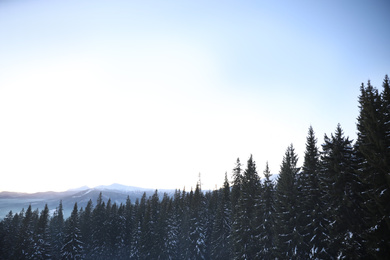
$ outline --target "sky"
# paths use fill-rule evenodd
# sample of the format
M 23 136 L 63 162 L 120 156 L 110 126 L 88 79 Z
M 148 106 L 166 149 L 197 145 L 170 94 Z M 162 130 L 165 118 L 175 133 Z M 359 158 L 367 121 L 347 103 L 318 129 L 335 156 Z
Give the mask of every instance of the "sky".
M 292 143 L 299 157 L 298 165 L 302 165 L 308 128 L 313 127 L 320 147 L 325 133 L 331 135 L 339 122 L 346 135 L 355 140 L 360 84 L 369 81 L 380 90 L 385 74 L 390 74 L 390 3 L 385 1 L 166 1 L 102 1 L 0 0 L 0 191 L 61 191 L 86 185 L 90 187 L 115 183 L 154 189 L 192 189 L 200 177 L 203 190 L 222 186 L 225 174 L 230 178 L 237 158 L 245 165 L 251 153 L 261 177 L 267 161 L 272 174 L 278 174 L 286 148 Z

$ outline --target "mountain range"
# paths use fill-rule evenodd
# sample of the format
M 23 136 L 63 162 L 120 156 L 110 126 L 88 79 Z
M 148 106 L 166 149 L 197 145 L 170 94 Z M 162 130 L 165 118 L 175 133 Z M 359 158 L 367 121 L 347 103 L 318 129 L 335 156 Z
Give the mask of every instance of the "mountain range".
M 46 203 L 51 213 L 53 213 L 58 207 L 60 202 L 62 200 L 64 217 L 67 218 L 73 209 L 75 202 L 77 202 L 79 208 L 86 206 L 89 200 L 92 200 L 94 206 L 100 193 L 102 193 L 103 201 L 107 202 L 110 198 L 112 203 L 125 203 L 128 196 L 132 203 L 141 198 L 145 192 L 147 197 L 151 196 L 156 191 L 153 189 L 148 189 L 137 187 L 121 185 L 122 184 L 113 183 L 115 184 L 98 186 L 94 188 L 90 188 L 86 186 L 61 192 L 42 192 L 32 193 L 10 192 L 6 191 L 0 192 L 0 219 L 2 219 L 12 210 L 13 214 L 18 213 L 23 209 L 27 209 L 30 204 L 33 210 L 38 209 L 40 212 L 44 207 Z M 158 190 L 159 197 L 163 197 L 164 192 L 171 196 L 175 190 Z

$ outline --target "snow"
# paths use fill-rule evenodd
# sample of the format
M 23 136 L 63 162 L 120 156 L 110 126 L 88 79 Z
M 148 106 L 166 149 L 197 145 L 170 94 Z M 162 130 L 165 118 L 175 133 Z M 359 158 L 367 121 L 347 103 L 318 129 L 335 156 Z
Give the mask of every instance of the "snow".
M 132 186 L 128 186 L 116 183 L 114 183 L 110 185 L 102 185 L 95 187 L 95 189 L 104 190 L 115 190 L 127 192 L 132 191 L 149 191 L 150 189 L 141 188 Z
M 72 196 L 72 198 L 76 198 L 81 197 L 91 192 L 93 190 L 91 189 L 87 190 L 84 194 L 77 196 Z

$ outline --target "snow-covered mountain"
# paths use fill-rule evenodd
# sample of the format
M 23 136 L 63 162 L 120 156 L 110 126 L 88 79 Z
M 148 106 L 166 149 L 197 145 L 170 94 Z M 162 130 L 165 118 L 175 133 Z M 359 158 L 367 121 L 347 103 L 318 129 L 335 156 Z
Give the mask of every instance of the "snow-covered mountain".
M 150 191 L 150 189 L 140 188 L 141 187 L 128 186 L 116 183 L 114 183 L 110 185 L 101 185 L 94 188 L 95 189 L 102 190 L 114 190 L 124 192 L 141 191 Z

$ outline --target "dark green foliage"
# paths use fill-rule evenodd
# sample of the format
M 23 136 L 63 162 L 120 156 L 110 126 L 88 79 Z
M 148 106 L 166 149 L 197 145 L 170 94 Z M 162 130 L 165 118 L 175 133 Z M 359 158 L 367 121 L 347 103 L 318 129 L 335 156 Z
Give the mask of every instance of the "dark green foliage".
M 274 200 L 275 192 L 274 183 L 270 179 L 271 175 L 269 167 L 267 161 L 266 167 L 263 173 L 264 175 L 264 180 L 262 186 L 262 192 L 260 200 L 260 204 L 258 212 L 259 223 L 258 230 L 258 235 L 257 239 L 259 245 L 261 245 L 257 253 L 256 258 L 261 259 L 274 259 L 275 242 L 275 234 L 274 230 L 275 222 L 275 205 Z
M 327 238 L 325 234 L 327 234 L 323 212 L 324 207 L 321 198 L 323 194 L 323 191 L 320 186 L 319 173 L 320 175 L 320 155 L 317 146 L 317 140 L 312 127 L 310 127 L 308 133 L 306 144 L 306 148 L 304 156 L 304 161 L 301 173 L 299 179 L 299 187 L 300 217 L 300 233 L 302 236 L 303 241 L 302 245 L 305 258 L 306 257 L 323 259 L 328 257 L 327 252 L 327 246 L 325 242 Z
M 384 258 L 390 254 L 390 174 L 390 89 L 388 76 L 386 74 L 383 84 L 383 90 L 380 95 L 377 89 L 373 87 L 369 81 L 365 87 L 362 83 L 359 99 L 359 104 L 360 112 L 357 125 L 358 131 L 358 139 L 355 146 L 359 167 L 356 171 L 364 191 L 362 207 L 366 210 L 366 218 L 367 226 L 365 234 L 366 245 L 371 256 L 375 258 Z
M 35 219 L 36 219 L 35 214 L 32 210 L 30 205 L 21 220 L 21 224 L 20 229 L 17 235 L 16 243 L 15 247 L 15 251 L 12 258 L 19 259 L 32 259 L 33 255 L 34 235 L 34 231 L 36 222 Z
M 34 259 L 50 259 L 52 255 L 51 239 L 50 235 L 49 224 L 49 210 L 46 203 L 44 210 L 41 212 L 34 234 L 34 241 L 33 252 L 32 254 Z
M 86 258 L 86 259 L 90 259 L 92 252 L 92 236 L 93 228 L 92 217 L 93 205 L 91 200 L 89 200 L 84 210 L 80 212 L 80 219 L 79 217 L 80 223 L 80 230 L 82 234 L 81 240 L 84 246 L 84 254 Z
M 237 202 L 236 209 L 236 215 L 234 219 L 232 234 L 233 238 L 233 257 L 239 259 L 253 259 L 255 258 L 260 246 L 257 240 L 258 234 L 259 219 L 257 218 L 261 189 L 260 179 L 257 172 L 256 165 L 251 155 L 247 163 L 247 167 L 241 179 L 241 184 L 240 195 Z
M 287 149 L 281 165 L 280 173 L 276 187 L 275 202 L 276 215 L 275 216 L 276 225 L 275 227 L 277 236 L 276 238 L 277 248 L 276 252 L 277 256 L 283 259 L 297 259 L 302 252 L 299 251 L 299 246 L 303 243 L 301 234 L 299 234 L 299 215 L 300 213 L 298 207 L 299 203 L 298 198 L 298 177 L 299 169 L 297 166 L 298 159 L 292 144 Z
M 0 258 L 7 259 L 11 259 L 13 254 L 12 254 L 15 250 L 16 240 L 17 237 L 14 235 L 19 233 L 20 222 L 19 215 L 17 214 L 13 215 L 12 211 L 10 211 L 0 224 Z
M 230 187 L 226 173 L 224 185 L 222 189 L 218 191 L 218 198 L 217 211 L 213 226 L 212 234 L 211 239 L 211 259 L 230 259 L 232 254 L 231 249 L 229 237 L 231 230 L 231 224 L 230 220 L 231 212 Z
M 189 252 L 190 259 L 206 259 L 206 243 L 205 245 L 206 237 L 206 203 L 204 195 L 201 191 L 199 183 L 198 183 L 192 198 L 190 202 L 190 217 L 189 221 L 190 225 L 189 232 Z
M 61 250 L 61 259 L 84 259 L 83 248 L 83 243 L 81 237 L 81 232 L 79 226 L 79 219 L 78 212 L 77 203 L 75 203 L 74 208 L 72 212 L 70 217 L 66 220 L 66 229 L 63 246 Z
M 330 138 L 325 135 L 322 154 L 321 155 L 321 180 L 324 193 L 322 200 L 324 204 L 324 213 L 325 217 L 328 221 L 327 226 L 329 238 L 327 240 L 329 250 L 327 251 L 332 258 L 341 257 L 351 257 L 351 254 L 358 253 L 358 234 L 355 232 L 358 228 L 362 220 L 355 212 L 357 204 L 358 196 L 353 188 L 356 181 L 354 171 L 354 155 L 351 143 L 353 142 L 345 137 L 339 124 L 334 135 L 332 134 Z
M 58 259 L 60 258 L 60 252 L 63 244 L 64 234 L 64 223 L 63 208 L 62 201 L 60 201 L 59 206 L 55 211 L 52 218 L 50 222 L 50 229 L 52 241 L 52 254 L 53 258 Z

